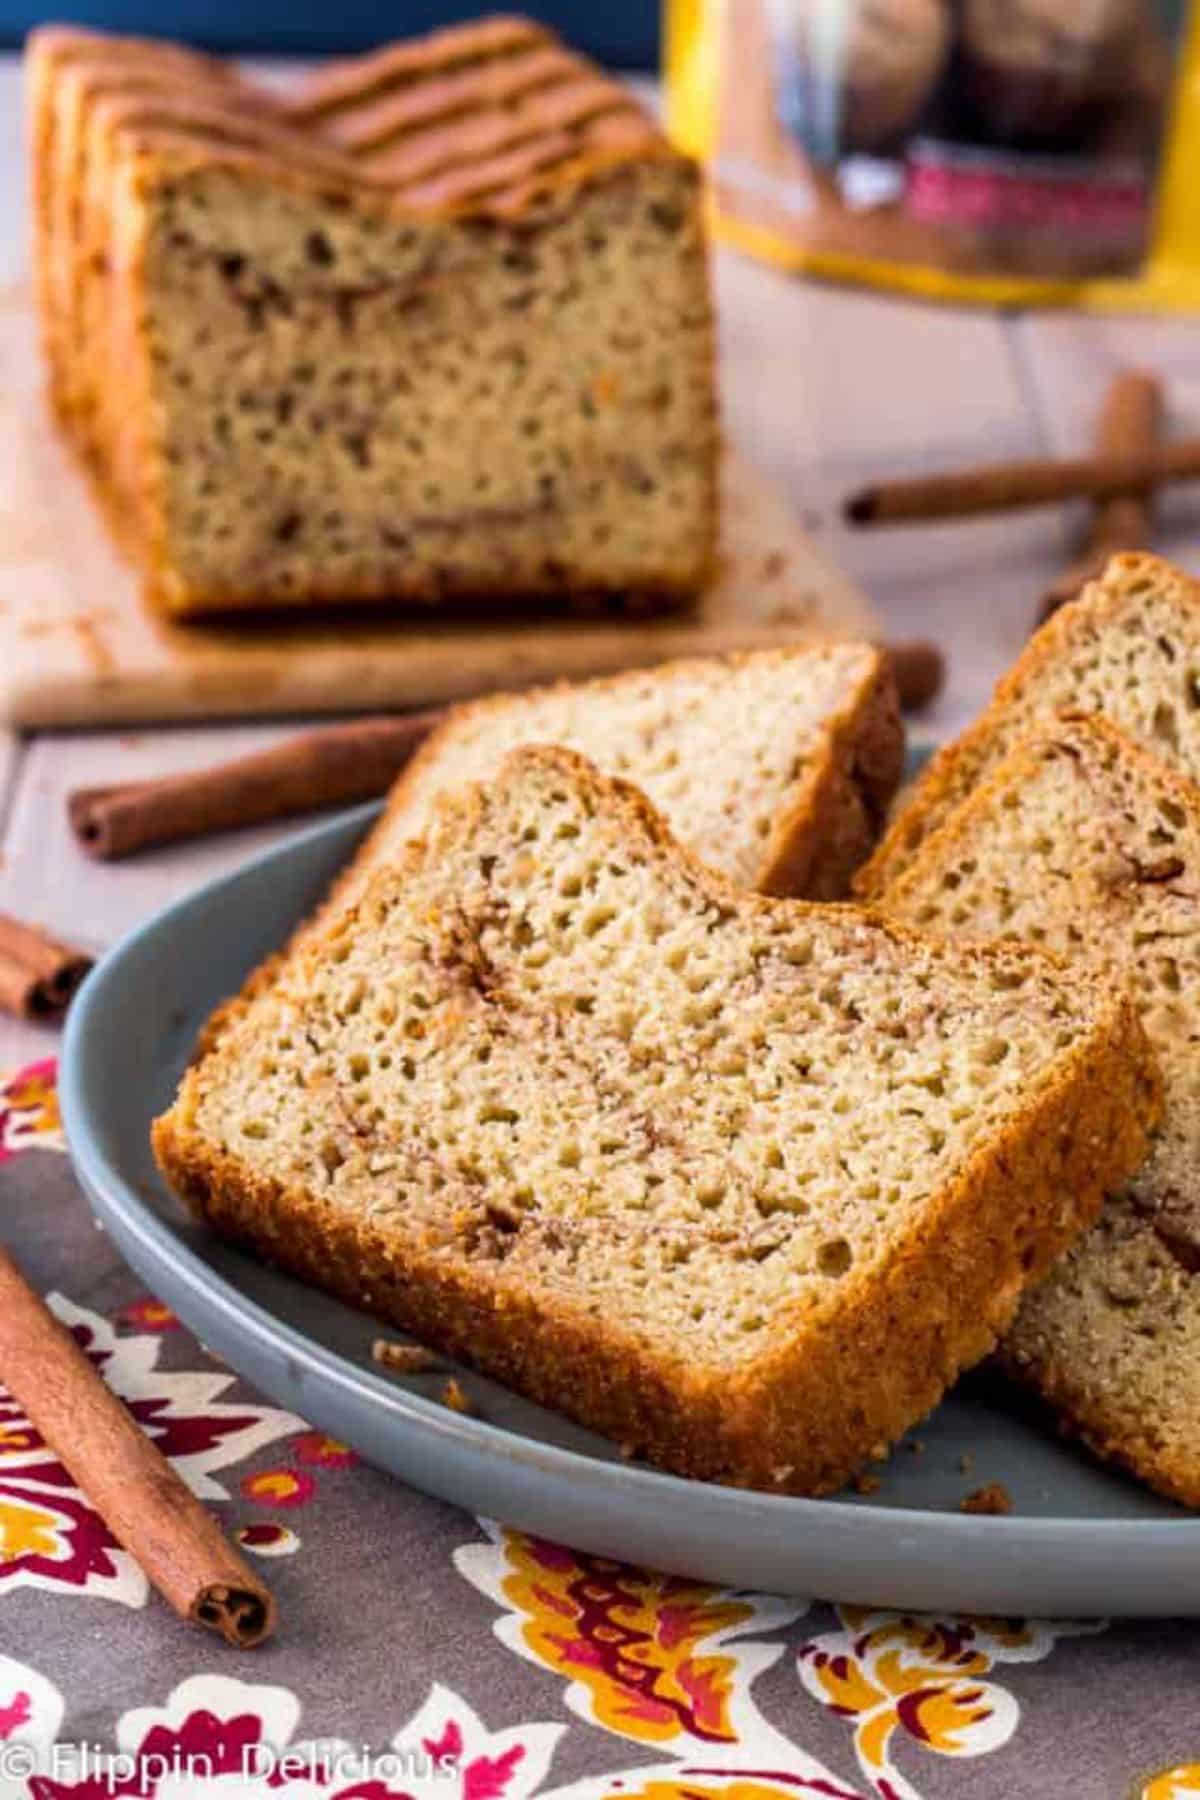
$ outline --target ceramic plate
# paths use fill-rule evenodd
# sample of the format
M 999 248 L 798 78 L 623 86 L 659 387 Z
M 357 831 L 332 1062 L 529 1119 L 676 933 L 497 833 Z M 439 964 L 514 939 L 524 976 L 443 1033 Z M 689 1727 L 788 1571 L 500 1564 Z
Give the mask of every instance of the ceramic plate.
M 463 1415 L 439 1404 L 444 1375 L 394 1376 L 371 1362 L 374 1322 L 225 1246 L 188 1218 L 157 1175 L 148 1144 L 149 1121 L 169 1103 L 201 1021 L 314 904 L 375 815 L 368 807 L 308 831 L 163 912 L 113 950 L 88 980 L 72 1011 L 64 1047 L 60 1095 L 75 1168 L 99 1216 L 130 1263 L 201 1339 L 267 1394 L 419 1488 L 463 1506 L 589 1551 L 732 1585 L 887 1607 L 1014 1614 L 1200 1614 L 1200 1524 L 1059 1440 L 994 1378 L 972 1376 L 893 1452 L 874 1492 L 818 1501 L 752 1493 L 681 1480 L 623 1461 L 610 1443 L 472 1373 L 459 1373 L 475 1411 Z M 963 1515 L 959 1503 L 970 1491 L 995 1480 L 1006 1485 L 1015 1507 L 1009 1516 Z

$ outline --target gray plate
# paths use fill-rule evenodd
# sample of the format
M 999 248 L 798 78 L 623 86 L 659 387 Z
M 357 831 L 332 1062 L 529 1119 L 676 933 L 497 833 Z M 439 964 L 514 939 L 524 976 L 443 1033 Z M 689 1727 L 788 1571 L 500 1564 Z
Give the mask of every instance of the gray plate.
M 1101 1467 L 1060 1440 L 995 1380 L 973 1376 L 893 1453 L 875 1493 L 814 1502 L 683 1481 L 621 1460 L 612 1445 L 473 1373 L 461 1377 L 477 1409 L 471 1416 L 449 1411 L 437 1399 L 444 1375 L 397 1377 L 370 1362 L 370 1345 L 379 1330 L 370 1320 L 222 1245 L 186 1217 L 155 1171 L 148 1143 L 149 1121 L 168 1104 L 201 1020 L 316 901 L 375 813 L 366 807 L 310 831 L 171 907 L 116 947 L 91 976 L 71 1013 L 64 1048 L 60 1095 L 75 1168 L 97 1212 L 130 1263 L 201 1339 L 268 1394 L 416 1486 L 464 1506 L 590 1551 L 728 1584 L 890 1607 L 1011 1614 L 1200 1614 L 1200 1523 Z M 963 1516 L 958 1503 L 972 1489 L 996 1479 L 1008 1487 L 1016 1510 L 1007 1517 Z

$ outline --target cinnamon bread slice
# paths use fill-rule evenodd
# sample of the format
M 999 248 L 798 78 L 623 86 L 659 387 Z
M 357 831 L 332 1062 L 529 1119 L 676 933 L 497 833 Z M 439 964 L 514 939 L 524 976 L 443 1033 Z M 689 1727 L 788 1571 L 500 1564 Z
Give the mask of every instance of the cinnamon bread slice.
M 902 771 L 904 734 L 887 659 L 870 644 L 839 644 L 686 660 L 618 676 L 494 697 L 454 708 L 396 782 L 384 814 L 343 879 L 342 897 L 358 898 L 377 869 L 424 829 L 440 791 L 494 775 L 510 750 L 526 744 L 559 744 L 585 755 L 605 772 L 632 781 L 644 792 L 682 844 L 733 882 L 768 893 L 841 898 L 872 843 Z
M 960 738 L 935 754 L 911 788 L 901 794 L 892 824 L 854 884 L 861 897 L 872 899 L 897 882 L 923 842 L 1023 738 L 1064 711 L 1105 715 L 1123 732 L 1193 779 L 1200 780 L 1200 589 L 1190 577 L 1155 555 L 1130 553 L 1113 556 L 1099 579 L 1089 584 L 1078 601 L 1061 609 L 1036 633 L 1008 674 L 1003 677 L 988 708 Z
M 562 748 L 515 751 L 491 781 L 442 798 L 419 838 L 319 937 L 306 943 L 184 1081 L 176 1104 L 154 1127 L 155 1154 L 178 1193 L 216 1230 L 686 1475 L 803 1492 L 835 1489 L 863 1458 L 913 1422 L 1008 1324 L 1020 1292 L 1096 1214 L 1102 1194 L 1137 1166 L 1158 1108 L 1156 1071 L 1133 1006 L 1122 990 L 1022 947 L 948 948 L 859 910 L 771 900 L 739 890 L 680 850 L 644 797 Z
M 80 244 L 77 305 L 40 284 L 48 344 L 59 345 L 61 315 L 71 320 L 64 414 L 94 465 L 155 601 L 171 612 L 331 601 L 631 593 L 686 599 L 709 578 L 715 553 L 717 447 L 711 317 L 698 171 L 670 148 L 625 90 L 522 21 L 488 21 L 334 68 L 289 108 L 179 53 L 100 55 L 88 33 L 69 55 L 61 33 L 32 52 L 38 211 L 68 222 L 55 238 Z M 67 121 L 57 141 L 50 125 L 61 80 Z M 362 121 L 380 105 L 396 115 L 385 129 Z
M 970 938 L 1007 938 L 1043 945 L 1133 985 L 1164 1076 L 1165 1114 L 1150 1156 L 1126 1190 L 1108 1202 L 1098 1224 L 1025 1299 L 1001 1350 L 1008 1367 L 1039 1390 L 1092 1447 L 1184 1504 L 1200 1507 L 1200 789 L 1133 744 L 1102 719 L 1053 724 L 1013 753 L 948 821 L 924 840 L 913 862 L 881 899 L 891 914 L 913 925 Z

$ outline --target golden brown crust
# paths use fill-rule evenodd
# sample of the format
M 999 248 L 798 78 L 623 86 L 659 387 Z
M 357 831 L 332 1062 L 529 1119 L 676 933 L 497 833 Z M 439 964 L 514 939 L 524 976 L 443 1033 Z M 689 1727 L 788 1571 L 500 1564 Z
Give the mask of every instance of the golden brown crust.
M 431 33 L 420 39 L 389 44 L 371 52 L 328 62 L 307 78 L 291 101 L 288 109 L 303 123 L 323 121 L 347 105 L 354 106 L 378 94 L 502 56 L 558 42 L 548 30 L 525 16 L 496 14 Z
M 1162 559 L 1147 553 L 1127 553 L 1112 557 L 1099 579 L 1088 584 L 1078 600 L 1061 608 L 1036 632 L 1017 661 L 997 685 L 990 705 L 958 739 L 936 752 L 904 798 L 903 806 L 854 884 L 857 896 L 872 900 L 897 879 L 926 837 L 973 788 L 982 772 L 995 758 L 998 727 L 1045 670 L 1071 655 L 1085 637 L 1103 628 L 1137 600 L 1138 589 L 1168 584 L 1177 597 L 1200 610 L 1200 587 Z
M 221 65 L 172 45 L 157 45 L 59 31 L 35 46 L 30 78 L 37 122 L 63 62 L 136 76 L 146 89 L 161 80 L 160 104 L 131 107 L 116 125 L 128 155 L 189 157 L 194 166 L 255 166 L 294 183 L 327 186 L 331 176 L 366 204 L 378 205 L 384 195 L 397 215 L 457 217 L 466 212 L 518 217 L 542 204 L 549 192 L 598 180 L 626 161 L 667 158 L 681 162 L 625 87 L 566 50 L 551 34 L 525 20 L 496 18 L 321 70 L 300 99 L 287 104 L 241 80 Z M 513 89 L 492 79 L 494 61 L 534 47 L 542 58 Z M 377 119 L 381 82 L 394 112 L 390 125 Z M 46 161 L 35 143 L 34 171 L 45 171 Z M 226 104 L 209 75 L 230 87 Z M 245 141 L 253 113 L 261 129 Z M 192 103 L 212 102 L 202 118 Z
M 830 900 L 845 898 L 854 874 L 869 853 L 902 773 L 905 741 L 897 691 L 887 658 L 877 652 L 867 682 L 831 722 L 821 763 L 799 787 L 792 811 L 778 821 L 753 885 L 764 894 Z
M 1080 1033 L 1037 1093 L 912 1220 L 881 1268 L 852 1270 L 828 1300 L 798 1311 L 795 1333 L 770 1357 L 736 1374 L 705 1372 L 639 1343 L 621 1324 L 480 1275 L 478 1269 L 262 1176 L 214 1147 L 193 1126 L 206 1067 L 189 1071 L 173 1109 L 155 1124 L 152 1142 L 164 1174 L 194 1212 L 230 1239 L 596 1428 L 685 1476 L 798 1492 L 834 1491 L 874 1447 L 891 1440 L 934 1404 L 959 1371 L 985 1354 L 1011 1319 L 1019 1294 L 1097 1215 L 1104 1190 L 1136 1167 L 1161 1106 L 1155 1065 L 1131 1001 L 1118 992 L 1105 999 L 1092 1028 Z M 791 905 L 741 892 L 680 849 L 642 794 L 622 783 L 607 781 L 569 751 L 538 749 L 516 752 L 505 772 L 521 761 L 557 770 L 623 819 L 627 830 L 681 863 L 716 903 L 753 922 Z M 893 944 L 924 951 L 927 940 L 874 914 L 862 921 Z M 450 803 L 461 810 L 482 807 L 478 787 Z M 987 963 L 1005 954 L 985 946 L 964 953 Z M 404 863 L 376 879 L 403 888 Z M 424 850 L 417 842 L 406 853 L 416 864 Z
M 426 213 L 478 208 L 511 218 L 520 216 L 541 199 L 549 187 L 601 178 L 615 161 L 677 156 L 626 87 L 570 51 L 545 29 L 521 18 L 495 17 L 325 67 L 284 108 L 301 125 L 317 124 L 328 139 L 351 155 L 362 174 L 386 185 L 400 205 Z
M 489 106 L 517 101 L 543 87 L 553 87 L 568 79 L 571 73 L 594 77 L 594 69 L 562 47 L 540 35 L 515 55 L 499 56 L 461 68 L 437 69 L 436 79 L 405 83 L 378 91 L 369 89 L 352 95 L 350 104 L 330 110 L 319 118 L 322 132 L 353 155 L 372 151 L 430 121 L 447 120 L 480 104 Z M 287 108 L 291 117 L 307 122 L 304 102 Z

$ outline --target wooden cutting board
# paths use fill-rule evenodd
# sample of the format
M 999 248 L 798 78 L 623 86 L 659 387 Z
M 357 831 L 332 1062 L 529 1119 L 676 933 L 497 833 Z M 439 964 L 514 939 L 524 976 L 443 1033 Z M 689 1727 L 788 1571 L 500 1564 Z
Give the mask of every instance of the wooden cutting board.
M 727 455 L 724 479 L 721 565 L 717 581 L 688 614 L 653 620 L 603 617 L 548 618 L 545 611 L 494 624 L 490 614 L 431 624 L 428 614 L 370 611 L 286 623 L 170 625 L 143 607 L 136 575 L 114 552 L 86 489 L 45 412 L 36 329 L 27 288 L 0 292 L 0 721 L 29 728 L 425 706 L 554 677 L 604 673 L 669 657 L 840 635 L 879 635 L 879 621 L 859 590 L 818 552 L 773 488 L 735 455 Z

